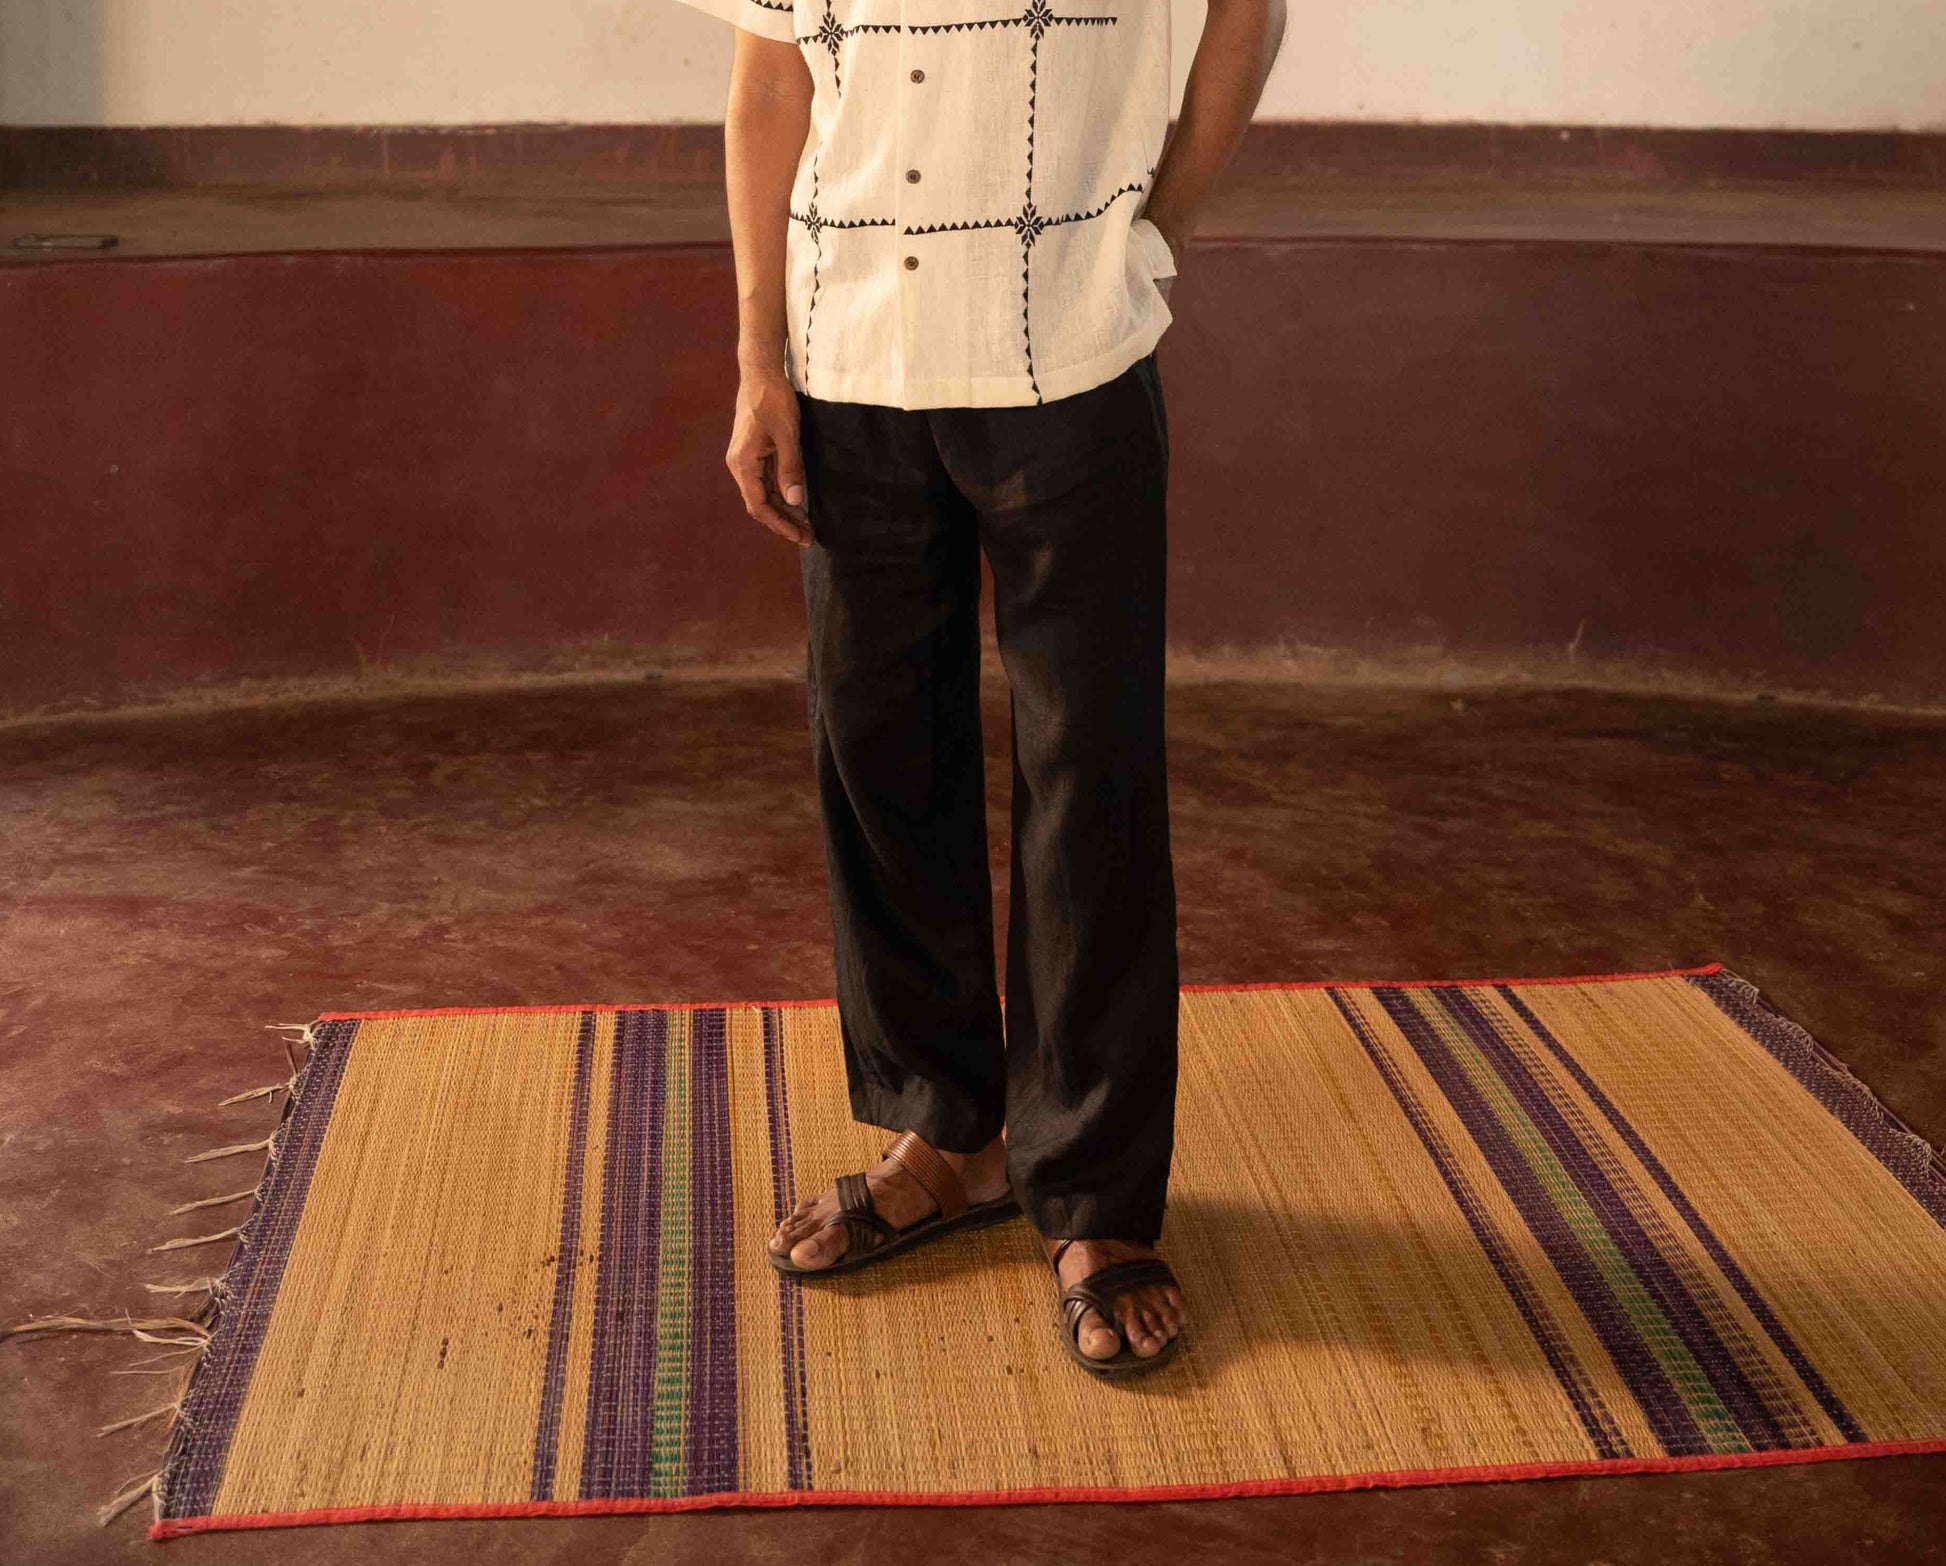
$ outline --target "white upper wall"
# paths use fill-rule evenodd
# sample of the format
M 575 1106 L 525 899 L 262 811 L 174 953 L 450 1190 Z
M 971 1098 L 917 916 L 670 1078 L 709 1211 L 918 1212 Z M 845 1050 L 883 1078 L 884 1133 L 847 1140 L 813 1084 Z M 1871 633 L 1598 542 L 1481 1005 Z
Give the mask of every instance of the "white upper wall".
M 384 125 L 720 121 L 730 53 L 728 25 L 669 0 L 84 0 L 0 0 L 0 124 L 187 124 Z M 1946 3 L 1936 0 L 1428 0 L 1290 0 L 1288 34 L 1259 116 L 1286 119 L 1938 130 L 1946 127 Z M 1176 103 L 1202 21 L 1203 0 L 1176 0 Z

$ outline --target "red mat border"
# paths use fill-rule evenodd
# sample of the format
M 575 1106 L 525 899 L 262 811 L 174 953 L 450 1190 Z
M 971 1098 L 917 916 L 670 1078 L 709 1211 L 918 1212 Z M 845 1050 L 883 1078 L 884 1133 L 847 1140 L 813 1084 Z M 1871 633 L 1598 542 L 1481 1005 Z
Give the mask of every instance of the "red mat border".
M 437 1504 L 324 1508 L 307 1511 L 177 1519 L 150 1525 L 149 1538 L 161 1540 L 208 1532 L 359 1522 L 655 1514 L 735 1507 L 762 1508 L 825 1506 L 973 1507 L 1022 1504 L 1164 1502 L 1247 1498 L 1481 1482 L 1769 1467 L 1851 1459 L 1946 1454 L 1946 1438 L 1691 1456 L 1596 1459 L 1576 1462 L 1390 1471 L 1208 1484 L 1137 1487 L 1053 1487 L 941 1493 L 873 1491 L 728 1492 L 699 1496 L 466 1504 Z
M 1271 990 L 1357 989 L 1378 986 L 1391 988 L 1521 986 L 1615 982 L 1661 978 L 1712 975 L 1724 970 L 1721 961 L 1702 966 L 1654 971 L 1539 977 L 1419 980 L 1340 981 L 1334 980 L 1191 984 L 1178 986 L 1183 993 Z M 835 998 L 811 999 L 706 1001 L 699 1002 L 603 1003 L 450 1007 L 365 1011 L 338 1011 L 321 1013 L 316 1021 L 367 1020 L 502 1013 L 564 1013 L 752 1007 L 775 1008 L 836 1006 Z

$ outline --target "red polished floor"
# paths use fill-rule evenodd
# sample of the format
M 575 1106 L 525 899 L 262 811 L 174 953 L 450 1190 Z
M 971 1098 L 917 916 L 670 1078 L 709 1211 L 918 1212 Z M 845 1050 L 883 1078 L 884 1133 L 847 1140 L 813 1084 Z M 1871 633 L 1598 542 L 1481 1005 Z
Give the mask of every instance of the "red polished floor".
M 77 720 L 0 731 L 0 1313 L 142 1309 L 141 1281 L 188 1274 L 198 1263 L 146 1256 L 172 1204 L 219 1188 L 181 1158 L 266 1124 L 263 1105 L 216 1109 L 220 1097 L 283 1075 L 272 1024 L 337 1009 L 562 1001 L 818 997 L 830 994 L 828 931 L 800 684 L 683 679 Z M 1946 1130 L 1946 1024 L 1938 911 L 1946 894 L 1946 720 L 1838 709 L 1597 694 L 1320 688 L 1263 681 L 1174 685 L 1169 717 L 1184 982 L 1562 974 L 1727 962 L 1821 1039 L 1935 1143 Z M 98 1531 L 92 1508 L 154 1460 L 153 1431 L 95 1438 L 96 1427 L 149 1405 L 154 1384 L 107 1373 L 139 1356 L 120 1341 L 75 1338 L 0 1347 L 0 1560 L 46 1566 L 179 1556 L 209 1562 L 1116 1561 L 1562 1562 L 1911 1563 L 1938 1560 L 1944 1459 L 1892 1459 L 1735 1473 L 1538 1482 L 1182 1505 L 705 1514 L 644 1519 L 368 1525 L 148 1544 L 135 1516 Z M 987 706 L 995 869 L 1004 870 L 1006 705 L 997 683 Z

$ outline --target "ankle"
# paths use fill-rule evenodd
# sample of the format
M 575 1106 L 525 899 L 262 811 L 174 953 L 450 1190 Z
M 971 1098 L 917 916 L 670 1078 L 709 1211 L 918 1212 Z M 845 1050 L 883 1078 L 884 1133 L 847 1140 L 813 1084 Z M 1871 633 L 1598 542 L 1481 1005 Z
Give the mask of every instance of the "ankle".
M 971 1153 L 963 1153 L 939 1150 L 941 1157 L 957 1171 L 969 1168 L 988 1167 L 1005 1160 L 1005 1137 L 997 1135 L 985 1146 Z
M 1154 1254 L 1155 1248 L 1152 1242 L 1090 1237 L 1073 1239 L 1066 1254 L 1070 1258 L 1078 1253 L 1085 1257 L 1091 1256 L 1109 1261 L 1139 1258 Z M 1066 1241 L 1060 1237 L 1042 1236 L 1046 1253 L 1051 1257 Z

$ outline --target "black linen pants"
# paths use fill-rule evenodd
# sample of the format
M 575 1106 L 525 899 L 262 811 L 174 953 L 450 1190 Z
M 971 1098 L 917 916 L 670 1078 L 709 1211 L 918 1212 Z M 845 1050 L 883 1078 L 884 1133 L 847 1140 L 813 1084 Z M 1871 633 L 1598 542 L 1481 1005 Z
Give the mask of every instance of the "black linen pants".
M 1030 1219 L 1045 1236 L 1155 1241 L 1160 1232 L 1172 1153 L 1177 1071 L 1178 965 L 1163 723 L 1166 417 L 1153 353 L 1109 381 L 1045 404 L 921 409 L 799 398 L 812 546 L 799 551 L 808 620 L 807 699 L 834 931 L 836 992 L 852 1113 L 860 1122 L 919 1134 L 940 1149 L 972 1153 L 1007 1128 L 1009 1175 Z M 980 710 L 980 551 L 992 566 L 997 643 L 1010 686 L 1013 733 L 1012 837 L 1004 1023 L 996 983 Z

